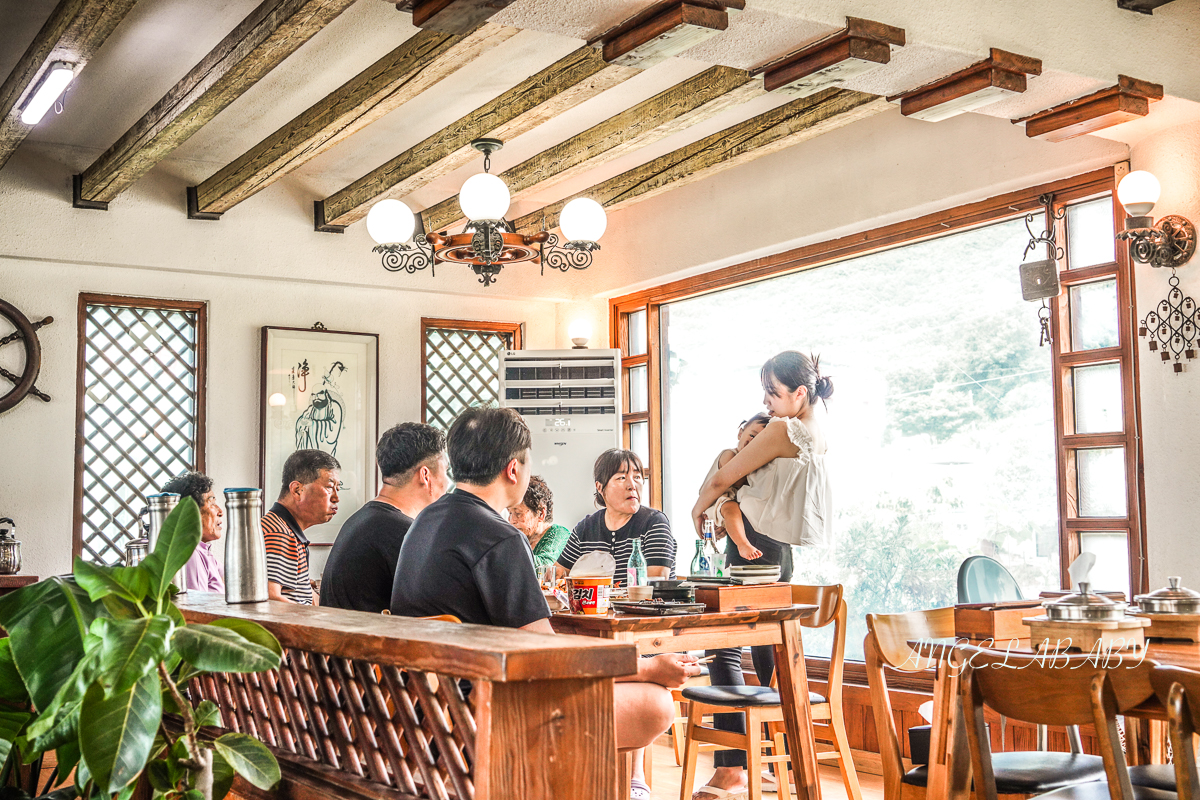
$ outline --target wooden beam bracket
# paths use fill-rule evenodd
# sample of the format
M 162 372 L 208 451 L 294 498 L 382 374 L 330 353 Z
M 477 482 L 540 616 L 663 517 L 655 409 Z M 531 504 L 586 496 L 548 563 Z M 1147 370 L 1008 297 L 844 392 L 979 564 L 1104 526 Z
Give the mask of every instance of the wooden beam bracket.
M 341 234 L 345 232 L 346 226 L 330 224 L 326 221 L 324 200 L 318 200 L 314 202 L 314 230 L 317 232 Z
M 186 187 L 187 209 L 187 219 L 200 220 L 215 221 L 220 219 L 223 212 L 201 211 L 199 205 L 197 187 L 193 186 Z
M 669 0 L 651 6 L 602 35 L 599 40 L 605 61 L 614 64 L 645 69 L 683 52 L 705 41 L 728 27 L 728 10 L 743 10 L 746 0 Z
M 1013 121 L 1014 124 L 1025 123 L 1027 137 L 1059 142 L 1148 115 L 1150 103 L 1163 99 L 1164 93 L 1162 85 L 1120 75 L 1116 85 Z
M 72 177 L 72 206 L 77 209 L 98 210 L 107 211 L 109 204 L 107 201 L 98 201 L 85 199 L 82 195 L 82 184 L 83 176 L 75 173 Z
M 888 97 L 889 102 L 900 102 L 902 115 L 927 121 L 938 121 L 986 106 L 1012 94 L 1023 93 L 1027 87 L 1027 76 L 1039 76 L 1042 70 L 1041 59 L 1022 56 L 992 47 L 989 57 L 953 74 L 908 92 Z
M 826 88 L 841 87 L 845 81 L 863 74 L 890 62 L 891 47 L 905 45 L 905 31 L 901 28 L 848 16 L 844 29 L 755 70 L 752 74 L 763 74 L 766 91 L 779 91 L 801 97 L 812 95 Z

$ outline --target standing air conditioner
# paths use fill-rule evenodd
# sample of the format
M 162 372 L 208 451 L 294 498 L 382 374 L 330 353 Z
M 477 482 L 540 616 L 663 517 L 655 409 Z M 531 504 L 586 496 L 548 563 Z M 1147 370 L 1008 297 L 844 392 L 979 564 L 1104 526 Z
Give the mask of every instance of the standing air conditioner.
M 596 458 L 605 450 L 621 447 L 620 351 L 613 349 L 568 349 L 564 350 L 509 350 L 502 355 L 500 395 L 502 404 L 519 411 L 532 433 L 533 473 L 544 478 L 552 491 L 555 522 L 571 529 L 585 516 L 595 511 L 593 468 Z

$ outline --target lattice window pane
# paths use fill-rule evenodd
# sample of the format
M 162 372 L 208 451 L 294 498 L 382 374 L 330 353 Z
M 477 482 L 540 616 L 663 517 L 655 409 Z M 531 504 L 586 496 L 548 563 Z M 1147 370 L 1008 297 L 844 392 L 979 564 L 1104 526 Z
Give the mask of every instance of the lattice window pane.
M 425 345 L 426 367 L 426 422 L 447 431 L 455 419 L 465 408 L 499 402 L 499 366 L 501 352 L 512 348 L 512 334 L 505 332 L 477 331 L 453 329 L 427 328 Z
M 85 306 L 83 394 L 82 556 L 87 560 L 107 564 L 121 563 L 124 547 L 146 495 L 156 493 L 169 478 L 197 467 L 197 386 L 198 329 L 196 312 L 154 308 L 142 308 L 89 304 Z

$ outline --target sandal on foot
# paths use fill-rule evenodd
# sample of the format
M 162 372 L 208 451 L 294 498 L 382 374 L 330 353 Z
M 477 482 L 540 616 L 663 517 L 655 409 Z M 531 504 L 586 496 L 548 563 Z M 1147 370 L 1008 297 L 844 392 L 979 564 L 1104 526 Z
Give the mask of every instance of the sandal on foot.
M 637 780 L 632 780 L 630 790 L 630 800 L 651 800 L 652 796 L 649 788 L 644 782 Z
M 749 794 L 746 788 L 731 790 L 709 785 L 705 785 L 692 794 L 692 800 L 706 800 L 701 795 L 708 795 L 715 800 L 747 800 Z

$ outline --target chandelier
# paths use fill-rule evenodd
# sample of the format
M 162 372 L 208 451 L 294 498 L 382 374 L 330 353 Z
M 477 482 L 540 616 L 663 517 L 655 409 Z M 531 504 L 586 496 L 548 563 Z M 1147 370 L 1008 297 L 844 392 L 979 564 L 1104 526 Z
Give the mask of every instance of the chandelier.
M 605 231 L 608 222 L 603 207 L 590 198 L 576 198 L 565 205 L 560 216 L 560 226 L 566 243 L 556 234 L 543 230 L 531 235 L 520 234 L 506 218 L 511 200 L 509 191 L 502 179 L 490 173 L 491 155 L 504 145 L 499 139 L 483 138 L 470 144 L 484 155 L 484 171 L 467 179 L 459 192 L 460 208 L 468 221 L 461 233 L 417 231 L 417 217 L 407 205 L 396 199 L 386 199 L 374 204 L 367 216 L 367 230 L 377 244 L 372 251 L 382 254 L 382 265 L 388 271 L 413 273 L 428 268 L 433 276 L 436 264 L 449 262 L 469 265 L 486 287 L 492 284 L 504 266 L 531 261 L 539 264 L 543 275 L 546 266 L 565 272 L 590 267 L 593 252 L 601 247 L 596 243 Z

